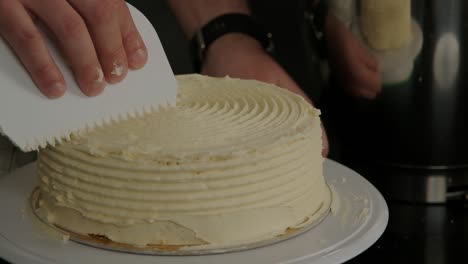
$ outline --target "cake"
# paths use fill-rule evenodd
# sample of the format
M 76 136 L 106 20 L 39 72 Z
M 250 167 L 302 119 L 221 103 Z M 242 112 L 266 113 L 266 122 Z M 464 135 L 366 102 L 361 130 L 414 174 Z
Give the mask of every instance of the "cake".
M 37 212 L 45 221 L 74 235 L 104 239 L 123 245 L 183 250 L 189 248 L 216 249 L 255 243 L 287 234 L 291 230 L 299 229 L 319 220 L 329 211 L 331 196 L 323 176 L 320 112 L 299 96 L 270 84 L 254 81 L 229 78 L 215 78 L 198 75 L 178 75 L 178 96 L 176 106 L 168 106 L 149 114 L 102 126 L 91 131 L 74 134 L 71 139 L 40 150 L 37 164 L 39 181 L 38 187 Z
M 396 49 L 400 48 L 409 42 L 411 38 L 411 0 L 360 0 L 360 27 L 363 35 L 369 46 L 377 50 L 383 50 Z

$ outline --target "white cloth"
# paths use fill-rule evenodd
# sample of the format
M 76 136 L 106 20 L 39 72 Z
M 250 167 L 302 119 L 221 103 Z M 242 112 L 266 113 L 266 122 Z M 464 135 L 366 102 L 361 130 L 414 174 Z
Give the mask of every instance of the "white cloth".
M 356 12 L 355 13 L 356 7 L 356 1 L 354 0 L 329 0 L 329 5 L 330 11 L 342 21 L 349 28 L 351 24 L 354 19 Z

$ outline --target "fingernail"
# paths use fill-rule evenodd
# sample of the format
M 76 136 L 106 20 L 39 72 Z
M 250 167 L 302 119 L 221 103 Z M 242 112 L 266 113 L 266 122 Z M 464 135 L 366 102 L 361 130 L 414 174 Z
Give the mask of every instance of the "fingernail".
M 100 94 L 101 89 L 105 87 L 106 83 L 104 80 L 104 74 L 102 69 L 101 68 L 97 68 L 95 78 L 93 84 L 92 82 L 92 87 L 94 91 L 98 91 Z
M 85 93 L 89 96 L 94 96 L 100 94 L 105 86 L 106 86 L 106 82 L 104 80 L 104 74 L 101 68 L 98 67 L 94 69 L 94 72 L 90 72 L 90 82 L 87 83 L 83 88 Z
M 141 49 L 136 50 L 129 58 L 129 65 L 130 65 L 135 68 L 137 68 L 142 67 L 145 63 L 147 59 L 147 52 L 143 49 L 139 48 Z
M 59 82 L 54 82 L 54 83 L 46 88 L 45 93 L 45 94 L 47 97 L 52 99 L 61 97 L 64 93 L 66 89 L 66 87 L 63 83 Z
M 113 65 L 113 71 L 112 69 L 111 74 L 117 76 L 121 76 L 123 74 L 124 70 L 124 66 L 120 63 L 114 62 Z
M 104 74 L 102 69 L 101 68 L 97 68 L 96 71 L 95 77 L 96 75 L 96 77 L 94 81 L 98 83 L 104 83 Z

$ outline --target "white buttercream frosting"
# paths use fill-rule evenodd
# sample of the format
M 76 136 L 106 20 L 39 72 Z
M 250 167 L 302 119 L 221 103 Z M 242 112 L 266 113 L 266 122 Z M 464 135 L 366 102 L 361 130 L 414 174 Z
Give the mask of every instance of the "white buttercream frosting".
M 322 174 L 322 145 L 319 112 L 298 95 L 272 85 L 259 82 L 227 78 L 214 78 L 197 75 L 178 75 L 178 106 L 169 107 L 148 115 L 98 128 L 91 132 L 73 136 L 71 141 L 39 151 L 38 170 L 43 210 L 49 222 L 76 233 L 103 235 L 114 241 L 140 246 L 151 244 L 166 245 L 195 245 L 211 248 L 224 247 L 259 241 L 281 235 L 289 228 L 298 228 L 315 220 L 328 210 L 331 196 Z

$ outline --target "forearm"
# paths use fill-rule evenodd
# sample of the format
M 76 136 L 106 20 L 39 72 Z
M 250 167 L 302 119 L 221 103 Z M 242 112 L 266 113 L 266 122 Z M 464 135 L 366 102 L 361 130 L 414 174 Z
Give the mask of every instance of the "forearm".
M 170 6 L 178 20 L 187 38 L 191 38 L 197 30 L 214 18 L 220 15 L 228 13 L 240 13 L 251 14 L 246 0 L 167 0 Z
M 335 40 L 337 34 L 339 35 L 341 31 L 346 30 L 347 30 L 347 28 L 344 23 L 340 21 L 340 19 L 336 17 L 336 15 L 330 12 L 329 12 L 325 20 L 324 27 L 323 31 L 324 31 L 325 40 L 328 46 L 334 43 L 329 43 Z

